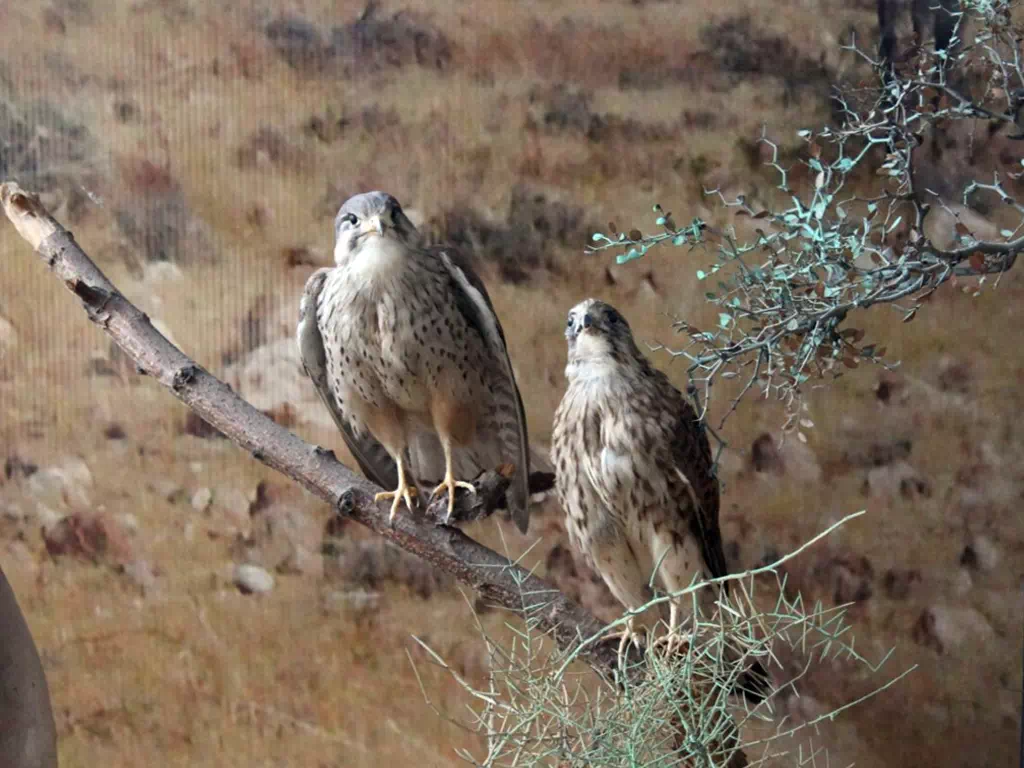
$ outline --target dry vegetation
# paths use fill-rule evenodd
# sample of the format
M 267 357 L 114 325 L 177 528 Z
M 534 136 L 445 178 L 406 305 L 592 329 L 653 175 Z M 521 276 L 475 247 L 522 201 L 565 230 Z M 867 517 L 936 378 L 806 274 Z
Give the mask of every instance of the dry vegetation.
M 827 83 L 851 65 L 835 44 L 852 25 L 861 40 L 874 39 L 873 3 L 836 0 L 702 3 L 584 0 L 572 6 L 491 0 L 471 4 L 388 3 L 359 25 L 360 1 L 245 2 L 52 0 L 0 6 L 0 173 L 38 190 L 118 286 L 166 329 L 184 350 L 304 436 L 343 452 L 318 401 L 298 375 L 290 342 L 298 296 L 308 272 L 329 259 L 332 215 L 341 200 L 360 189 L 385 188 L 416 211 L 430 232 L 475 247 L 512 349 L 534 442 L 543 451 L 562 386 L 564 312 L 583 296 L 599 294 L 620 306 L 641 338 L 672 344 L 666 312 L 706 320 L 690 257 L 665 249 L 627 267 L 582 252 L 588 235 L 610 219 L 647 224 L 651 204 L 724 222 L 699 196 L 700 183 L 771 194 L 772 177 L 752 164 L 749 148 L 764 122 L 785 146 L 795 146 L 795 128 L 828 120 Z M 154 382 L 141 380 L 30 255 L 10 227 L 0 229 L 0 512 L 0 556 L 43 653 L 58 722 L 62 765 L 452 765 L 452 746 L 469 738 L 425 708 L 405 654 L 415 633 L 473 677 L 483 658 L 464 598 L 451 585 L 347 527 L 327 526 L 327 511 L 203 428 Z M 811 442 L 777 445 L 778 409 L 750 400 L 728 424 L 723 525 L 733 566 L 751 566 L 808 538 L 847 512 L 867 507 L 869 514 L 791 567 L 790 586 L 827 602 L 851 600 L 859 648 L 876 657 L 895 644 L 894 670 L 921 665 L 905 682 L 821 732 L 836 764 L 1008 765 L 1014 751 L 1019 711 L 1024 433 L 1015 418 L 1024 406 L 1019 318 L 1024 278 L 1013 272 L 978 299 L 946 286 L 910 326 L 878 308 L 863 323 L 903 363 L 897 376 L 863 366 L 811 398 Z M 875 685 L 854 669 L 820 667 L 785 709 L 799 721 Z M 277 574 L 272 592 L 243 595 L 231 582 L 234 562 L 259 562 Z M 421 665 L 436 704 L 456 710 L 463 702 L 449 680 Z M 544 539 L 537 562 L 560 540 L 557 509 L 530 530 Z M 565 585 L 572 569 L 560 549 L 548 562 Z M 497 547 L 497 522 L 488 521 L 471 532 Z M 593 605 L 604 596 L 584 579 L 584 597 Z M 502 526 L 513 551 L 528 543 Z M 500 632 L 501 616 L 483 618 Z

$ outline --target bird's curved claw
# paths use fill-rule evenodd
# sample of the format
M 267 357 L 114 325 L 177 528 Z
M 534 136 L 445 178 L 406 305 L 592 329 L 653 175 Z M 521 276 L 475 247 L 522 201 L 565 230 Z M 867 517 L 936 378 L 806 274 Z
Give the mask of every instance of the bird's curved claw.
M 631 618 L 620 632 L 608 634 L 609 639 L 615 639 L 617 636 L 620 640 L 617 653 L 619 666 L 624 667 L 627 660 L 627 650 L 630 643 L 640 651 L 643 652 L 643 641 L 639 633 L 637 633 L 635 629 Z
M 456 481 L 453 476 L 449 474 L 431 493 L 432 498 L 436 497 L 438 493 L 444 490 L 448 490 L 448 505 L 447 514 L 444 520 L 445 525 L 449 522 L 454 509 L 456 488 L 464 488 L 474 495 L 477 491 L 476 487 L 471 483 L 464 481 Z
M 412 497 L 417 496 L 417 487 L 403 483 L 394 491 L 385 491 L 377 493 L 374 497 L 374 501 L 378 502 L 382 500 L 393 499 L 388 521 L 389 525 L 393 525 L 395 517 L 402 500 L 404 499 L 408 510 L 412 513 L 413 507 Z
M 666 657 L 672 656 L 690 640 L 690 636 L 686 634 L 680 633 L 677 629 L 673 629 L 653 641 L 651 645 L 651 650 L 654 651 L 664 645 L 665 649 L 662 655 Z

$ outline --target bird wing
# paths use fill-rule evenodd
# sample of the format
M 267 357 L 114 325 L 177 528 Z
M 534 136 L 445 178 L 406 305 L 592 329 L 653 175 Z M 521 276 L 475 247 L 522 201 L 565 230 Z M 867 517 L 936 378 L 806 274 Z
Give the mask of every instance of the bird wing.
M 672 459 L 677 476 L 686 486 L 685 491 L 693 502 L 695 513 L 689 516 L 690 530 L 699 543 L 706 566 L 712 578 L 728 575 L 719 522 L 720 488 L 714 472 L 711 452 L 707 435 L 694 410 L 682 398 L 678 392 L 678 415 L 671 445 Z
M 386 490 L 398 487 L 397 466 L 384 447 L 367 430 L 359 437 L 339 406 L 329 384 L 326 357 L 322 334 L 317 320 L 319 296 L 331 268 L 323 268 L 313 273 L 306 283 L 300 305 L 297 339 L 303 368 L 311 380 L 318 395 L 327 408 L 343 437 L 346 445 L 366 477 Z
M 502 327 L 483 283 L 471 267 L 467 259 L 451 249 L 432 248 L 451 276 L 455 291 L 455 304 L 470 327 L 480 334 L 494 357 L 501 365 L 499 379 L 504 386 L 495 387 L 491 406 L 497 411 L 493 415 L 502 426 L 498 431 L 503 455 L 516 464 L 515 476 L 507 494 L 508 509 L 521 532 L 526 533 L 529 520 L 529 446 L 524 407 L 513 372 Z

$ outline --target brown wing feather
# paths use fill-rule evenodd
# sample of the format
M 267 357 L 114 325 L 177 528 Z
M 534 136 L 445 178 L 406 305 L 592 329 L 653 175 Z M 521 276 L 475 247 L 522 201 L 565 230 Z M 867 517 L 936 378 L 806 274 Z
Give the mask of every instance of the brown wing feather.
M 483 282 L 471 267 L 470 261 L 464 255 L 449 247 L 434 246 L 428 249 L 444 262 L 452 275 L 457 306 L 468 324 L 481 336 L 504 367 L 508 386 L 508 393 L 495 392 L 494 407 L 511 414 L 515 421 L 515 430 L 501 430 L 497 437 L 503 441 L 504 453 L 516 464 L 515 477 L 507 495 L 509 511 L 522 533 L 527 532 L 529 517 L 529 445 L 524 406 L 511 366 L 504 332 Z M 472 296 L 474 292 L 479 295 L 482 304 Z
M 673 452 L 676 468 L 684 474 L 692 486 L 696 503 L 695 513 L 689 516 L 690 530 L 698 541 L 710 576 L 716 578 L 727 575 L 729 571 L 725 558 L 719 522 L 720 486 L 714 471 L 714 463 L 706 430 L 694 411 L 678 391 L 674 390 L 678 397 L 680 414 L 673 442 Z M 739 678 L 736 688 L 751 706 L 756 706 L 771 693 L 771 678 L 760 661 L 755 659 L 751 665 Z M 728 593 L 728 581 L 720 584 L 724 593 Z
M 675 467 L 684 474 L 693 489 L 696 503 L 696 513 L 689 516 L 690 529 L 700 544 L 705 563 L 711 578 L 717 578 L 729 574 L 724 552 L 719 522 L 720 489 L 717 477 L 714 473 L 713 459 L 707 435 L 694 410 L 683 398 L 682 394 L 673 388 L 679 415 L 672 444 L 672 451 Z

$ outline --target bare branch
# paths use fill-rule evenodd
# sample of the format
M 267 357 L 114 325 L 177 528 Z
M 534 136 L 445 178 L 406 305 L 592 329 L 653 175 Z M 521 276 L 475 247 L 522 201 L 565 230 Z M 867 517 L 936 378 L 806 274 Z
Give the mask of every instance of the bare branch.
M 561 648 L 567 649 L 601 631 L 604 625 L 549 584 L 456 529 L 435 524 L 425 514 L 401 515 L 389 526 L 387 506 L 373 503 L 373 495 L 383 490 L 338 462 L 332 452 L 307 443 L 272 421 L 178 349 L 153 327 L 148 317 L 124 297 L 76 243 L 72 235 L 49 214 L 36 197 L 10 182 L 0 185 L 0 201 L 7 216 L 52 271 L 81 302 L 90 319 L 102 328 L 135 362 L 140 372 L 152 376 L 195 412 L 256 459 L 287 476 L 337 508 L 340 513 L 360 523 L 476 590 L 485 600 L 535 621 L 540 629 L 552 635 Z M 456 520 L 481 518 L 501 504 L 508 480 L 496 472 L 488 472 L 476 481 L 481 491 L 476 498 L 462 494 L 457 497 Z M 616 665 L 616 652 L 610 643 L 590 646 L 579 656 L 609 678 Z M 524 606 L 523 595 L 528 595 L 534 603 Z

